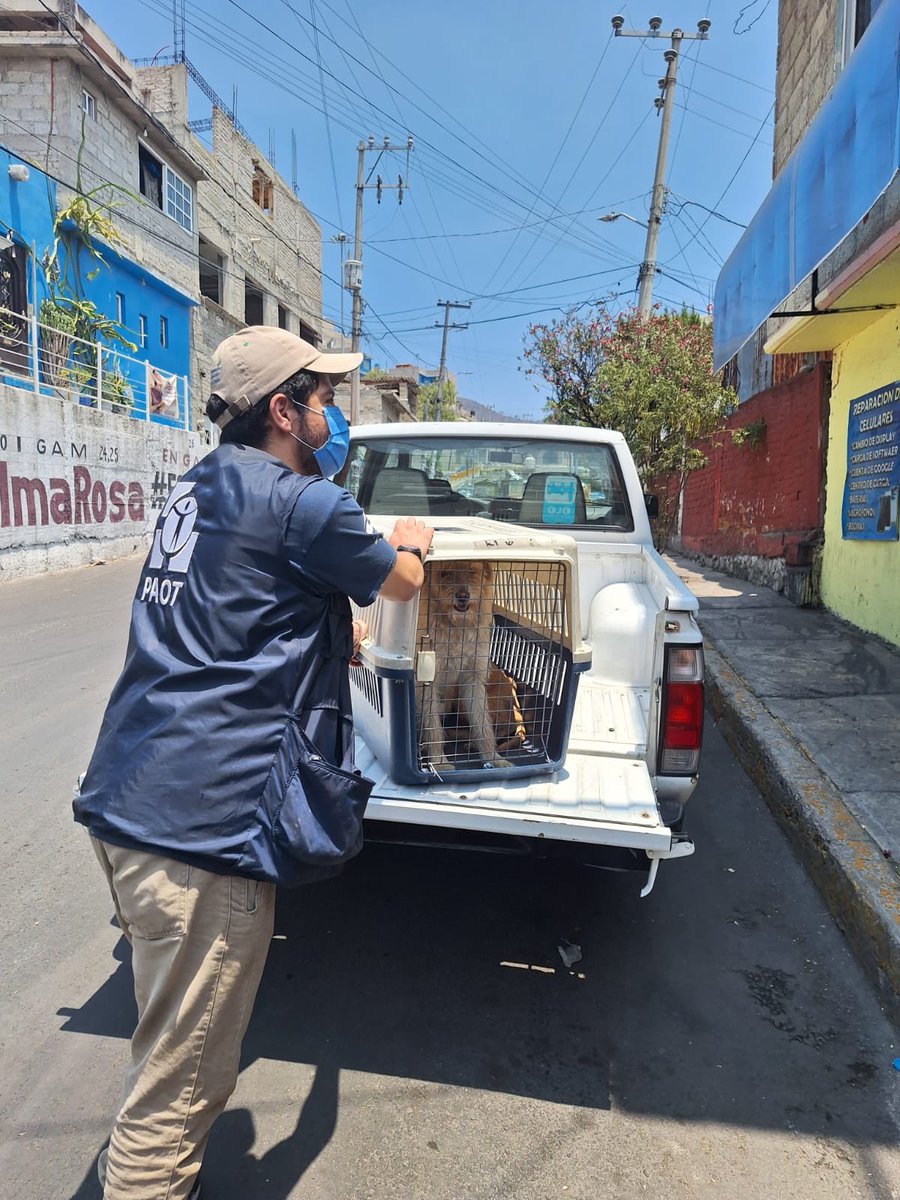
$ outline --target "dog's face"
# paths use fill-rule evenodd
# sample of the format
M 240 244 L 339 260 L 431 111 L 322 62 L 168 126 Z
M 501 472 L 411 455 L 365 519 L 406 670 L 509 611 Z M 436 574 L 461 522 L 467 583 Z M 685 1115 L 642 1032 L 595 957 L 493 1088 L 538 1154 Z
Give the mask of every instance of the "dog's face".
M 434 613 L 453 624 L 460 624 L 477 619 L 477 615 L 491 596 L 492 572 L 489 563 L 458 563 L 443 565 L 435 563 L 431 570 L 430 587 L 431 606 Z

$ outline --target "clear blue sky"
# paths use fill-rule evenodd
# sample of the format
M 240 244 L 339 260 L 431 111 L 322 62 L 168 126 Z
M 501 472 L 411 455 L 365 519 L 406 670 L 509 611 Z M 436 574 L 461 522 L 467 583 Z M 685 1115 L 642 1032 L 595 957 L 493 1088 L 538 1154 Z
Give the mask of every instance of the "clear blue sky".
M 706 14 L 714 21 L 709 42 L 684 43 L 669 160 L 670 211 L 662 229 L 656 297 L 668 305 L 687 303 L 705 311 L 719 266 L 741 234 L 737 226 L 708 215 L 700 204 L 747 223 L 770 186 L 777 0 L 657 0 L 616 6 L 606 0 L 458 0 L 452 5 L 401 0 L 186 0 L 186 54 L 227 102 L 237 86 L 237 116 L 266 153 L 273 136 L 277 168 L 291 182 L 291 131 L 297 137 L 299 195 L 323 226 L 323 271 L 339 279 L 339 248 L 329 240 L 339 228 L 352 235 L 357 141 L 370 133 L 399 142 L 415 137 L 403 207 L 387 192 L 380 206 L 368 191 L 365 210 L 364 340 L 376 361 L 437 363 L 440 345 L 436 299 L 472 300 L 468 331 L 451 333 L 448 366 L 459 373 L 459 392 L 518 415 L 539 415 L 544 397 L 519 370 L 523 336 L 532 320 L 549 320 L 570 305 L 620 291 L 619 305 L 632 299 L 645 232 L 628 220 L 602 225 L 596 216 L 615 209 L 646 219 L 659 127 L 653 106 L 667 42 L 611 38 L 610 16 L 621 11 L 629 28 L 644 28 L 651 14 L 691 32 Z M 87 9 L 129 57 L 138 58 L 173 50 L 172 0 L 85 0 Z M 325 314 L 339 324 L 341 290 L 324 280 Z M 386 180 L 407 169 L 404 155 L 378 165 Z M 208 116 L 209 103 L 194 91 L 191 117 Z

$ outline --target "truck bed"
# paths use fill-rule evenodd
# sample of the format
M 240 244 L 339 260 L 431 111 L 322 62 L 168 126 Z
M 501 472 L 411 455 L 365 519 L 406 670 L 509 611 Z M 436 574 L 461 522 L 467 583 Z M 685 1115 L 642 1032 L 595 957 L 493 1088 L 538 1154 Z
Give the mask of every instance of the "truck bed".
M 407 823 L 443 828 L 609 845 L 666 853 L 672 847 L 671 831 L 660 820 L 649 774 L 643 759 L 579 752 L 571 744 L 564 768 L 550 775 L 520 780 L 507 780 L 495 786 L 452 783 L 452 777 L 425 787 L 394 783 L 363 741 L 356 739 L 356 762 L 362 773 L 375 782 L 367 811 L 368 820 Z
M 650 696 L 650 689 L 605 683 L 585 674 L 580 681 L 569 741 L 569 753 L 593 756 L 609 756 L 644 759 L 647 749 L 647 731 Z

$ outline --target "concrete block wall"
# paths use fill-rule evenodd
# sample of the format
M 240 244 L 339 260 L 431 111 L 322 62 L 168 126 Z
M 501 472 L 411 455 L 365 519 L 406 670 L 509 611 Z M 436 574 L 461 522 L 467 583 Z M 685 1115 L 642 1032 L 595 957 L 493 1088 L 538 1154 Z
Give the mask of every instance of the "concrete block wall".
M 242 137 L 221 110 L 213 109 L 213 151 L 212 155 L 194 138 L 192 148 L 210 177 L 199 185 L 200 231 L 226 259 L 225 308 L 243 318 L 243 276 L 247 276 L 271 298 L 274 305 L 281 304 L 297 320 L 321 334 L 321 228 L 253 144 Z M 253 201 L 254 161 L 273 183 L 273 208 L 269 216 Z
M 745 402 L 728 421 L 728 431 L 762 421 L 766 425 L 760 445 L 735 445 L 726 431 L 710 451 L 708 467 L 690 475 L 683 500 L 680 546 L 685 551 L 722 560 L 728 566 L 736 564 L 727 560 L 757 560 L 758 571 L 783 574 L 785 560 L 793 563 L 797 546 L 815 540 L 822 530 L 824 507 L 824 458 L 827 423 L 829 364 L 822 364 Z
M 77 182 L 77 160 L 82 137 L 82 89 L 88 90 L 95 99 L 96 118 L 84 120 L 84 145 L 81 156 L 82 189 L 88 191 L 107 181 L 115 186 L 102 196 L 115 205 L 111 217 L 124 243 L 123 253 L 169 283 L 192 294 L 196 289 L 196 234 L 189 234 L 161 211 L 140 198 L 138 149 L 141 130 L 123 110 L 112 90 L 106 92 L 84 74 L 77 62 L 66 58 L 37 57 L 23 52 L 23 56 L 5 56 L 0 88 L 0 109 L 8 119 L 3 124 L 3 140 L 16 154 L 74 187 Z M 58 194 L 61 207 L 67 204 L 75 192 L 62 186 Z M 162 157 L 166 157 L 161 145 L 151 147 Z
M 410 409 L 408 397 L 400 394 L 398 388 L 384 387 L 378 388 L 362 383 L 360 389 L 360 424 L 407 423 L 415 421 L 416 417 Z M 350 386 L 348 382 L 343 382 L 337 387 L 335 395 L 336 402 L 349 420 L 350 410 Z
M 145 104 L 170 130 L 187 152 L 199 162 L 207 177 L 196 188 L 197 232 L 222 260 L 220 305 L 206 298 L 195 313 L 193 359 L 195 389 L 202 404 L 207 386 L 211 353 L 220 340 L 245 323 L 245 281 L 263 291 L 263 323 L 277 325 L 279 305 L 286 310 L 288 330 L 319 338 L 322 332 L 321 229 L 255 145 L 243 138 L 223 111 L 213 107 L 212 153 L 188 129 L 187 78 L 184 66 L 142 68 L 136 72 L 137 86 Z M 253 175 L 257 166 L 271 180 L 273 204 L 268 214 L 253 199 Z M 196 260 L 193 287 L 198 286 Z
M 146 551 L 158 515 L 173 485 L 209 449 L 197 434 L 81 406 L 0 384 L 0 581 Z
M 195 427 L 201 429 L 205 428 L 204 414 L 210 391 L 209 371 L 212 354 L 221 341 L 235 333 L 243 323 L 207 297 L 202 297 L 194 316 L 192 359 L 193 394 Z
M 778 18 L 778 42 L 773 177 L 778 173 L 801 139 L 834 83 L 836 75 L 836 31 L 845 0 L 780 0 Z

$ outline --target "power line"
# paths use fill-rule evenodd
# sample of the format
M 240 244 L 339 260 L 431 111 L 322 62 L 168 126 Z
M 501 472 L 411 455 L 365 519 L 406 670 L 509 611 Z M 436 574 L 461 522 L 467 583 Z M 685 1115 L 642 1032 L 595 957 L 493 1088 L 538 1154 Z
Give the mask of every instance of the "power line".
M 717 249 L 700 227 L 698 223 L 691 216 L 689 224 L 684 214 L 684 209 L 672 213 L 673 220 L 679 220 L 684 227 L 689 239 L 699 241 L 706 253 L 718 266 L 722 265 L 723 260 Z
M 698 234 L 702 233 L 714 213 L 730 190 L 747 160 L 757 140 L 770 120 L 775 108 L 775 101 L 773 101 L 768 112 L 761 123 L 754 137 L 731 177 L 720 194 L 707 215 L 698 227 Z M 690 240 L 696 240 L 696 235 Z
M 695 207 L 699 207 L 711 215 L 716 217 L 725 222 L 736 226 L 742 229 L 747 229 L 746 224 L 735 220 L 694 200 L 683 197 L 670 189 L 669 194 L 682 202 L 678 207 L 679 214 L 685 206 Z
M 676 107 L 683 109 L 685 112 L 689 112 L 721 128 L 746 138 L 750 138 L 755 142 L 758 136 L 731 126 L 719 121 L 705 113 L 699 110 L 691 108 L 676 101 Z
M 757 82 L 738 75 L 707 62 L 699 58 L 699 56 L 691 56 L 687 54 L 683 56 L 688 62 L 694 62 L 699 66 L 731 78 L 748 86 L 753 87 L 770 95 L 774 94 L 773 89 L 760 84 Z
M 256 75 L 266 79 L 282 90 L 297 97 L 321 113 L 322 109 L 311 97 L 303 92 L 300 80 L 292 77 L 295 86 L 288 86 L 283 75 L 276 75 L 263 69 L 259 60 L 252 60 L 236 52 L 234 46 L 234 30 L 229 26 L 224 26 L 210 13 L 207 25 L 188 24 L 198 38 L 241 65 L 253 70 Z M 454 179 L 440 173 L 432 167 L 433 177 L 447 190 L 479 208 L 511 219 L 511 214 L 499 207 L 496 201 L 490 202 L 490 206 L 472 192 L 461 191 Z M 518 200 L 465 167 L 461 168 L 473 182 L 506 198 L 519 207 L 525 207 L 525 203 Z M 275 63 L 284 62 L 285 73 L 290 73 L 294 68 L 272 52 L 242 35 L 241 43 L 258 48 L 265 61 Z M 426 152 L 457 166 L 456 161 L 427 143 L 422 143 Z M 208 25 L 214 25 L 229 30 L 232 36 L 225 40 L 215 37 L 209 33 Z M 146 6 L 153 8 L 162 15 L 168 15 L 162 0 L 143 0 Z M 358 130 L 359 117 L 353 116 L 353 124 L 343 121 L 343 127 L 354 133 Z M 380 115 L 383 111 L 361 97 L 356 97 Z M 424 167 L 423 150 L 420 145 L 419 161 Z M 585 245 L 594 245 L 579 237 L 579 242 Z M 206 12 L 197 5 L 193 6 L 199 12 Z M 339 81 L 346 90 L 346 85 Z
M 638 46 L 634 57 L 628 66 L 609 104 L 579 160 L 555 202 L 555 207 L 558 207 L 568 190 L 609 117 L 637 61 L 640 51 L 640 46 Z M 524 265 L 536 244 L 534 238 L 522 256 L 517 267 L 507 275 L 505 283 L 509 282 Z M 558 237 L 551 250 L 556 246 L 572 227 L 574 220 L 569 225 Z M 485 285 L 485 289 L 497 274 L 496 269 Z M 603 178 L 607 178 L 612 168 Z
M 676 229 L 673 223 L 669 223 L 668 227 L 679 249 L 679 255 L 683 260 L 687 269 L 687 273 L 696 286 L 696 290 L 702 293 L 699 282 L 694 274 L 688 259 L 684 248 L 680 240 Z
M 320 86 L 331 171 L 335 195 L 336 209 L 339 223 L 343 225 L 343 221 L 334 150 L 322 64 L 321 50 L 319 44 L 318 29 L 315 19 L 315 0 L 309 0 L 312 22 L 313 36 Z M 300 24 L 300 17 L 293 5 L 287 0 L 282 1 L 287 6 Z
M 187 252 L 183 244 L 149 227 L 120 208 L 113 208 L 115 219 L 120 220 L 141 230 L 162 244 L 170 246 L 183 255 Z M 92 168 L 82 164 L 82 171 L 121 194 L 124 190 L 121 184 L 106 178 Z M 54 182 L 78 195 L 84 196 L 76 184 L 60 177 L 43 168 L 42 173 Z M 1 119 L 41 143 L 43 139 L 26 127 L 4 114 Z M 317 319 L 321 317 L 321 313 L 303 304 L 298 294 L 297 305 L 304 313 Z M 302 259 L 303 257 L 297 248 L 275 234 L 271 231 L 274 238 Z M 308 259 L 303 259 L 316 273 L 332 282 L 337 282 Z M 56 146 L 56 153 L 77 165 L 77 158 Z M 229 275 L 237 280 L 245 280 L 247 276 L 225 271 Z M 207 265 L 216 266 L 211 260 L 202 259 Z M 224 190 L 217 180 L 208 180 L 215 183 Z M 129 199 L 138 199 L 133 196 L 129 194 Z M 8 151 L 18 157 L 14 150 Z
M 429 234 L 404 238 L 368 239 L 366 245 L 415 241 L 419 240 L 464 239 L 498 235 L 532 228 L 545 225 L 553 221 L 579 216 L 588 213 L 604 212 L 635 200 L 644 198 L 647 193 L 643 192 L 632 196 L 609 202 L 604 206 L 594 206 L 568 213 L 563 213 L 550 218 L 545 218 L 523 225 L 512 225 L 490 230 Z
M 406 71 L 402 69 L 380 50 L 376 53 L 375 48 L 363 32 L 348 0 L 343 0 L 351 16 L 357 34 L 367 47 L 374 64 L 385 63 L 391 67 L 408 83 L 440 111 L 450 119 L 475 142 L 483 147 L 493 158 L 508 168 L 508 177 L 517 179 L 521 184 L 530 189 L 530 185 L 526 177 L 504 158 L 491 146 L 459 120 L 457 116 L 411 78 Z M 350 28 L 349 24 L 327 0 L 320 0 L 343 24 Z M 379 66 L 378 71 L 385 86 L 389 87 Z
M 675 142 L 670 161 L 670 178 L 673 173 L 678 151 L 686 120 L 687 102 L 692 92 L 699 57 L 702 51 L 703 43 L 698 44 L 696 57 L 692 61 L 692 68 L 685 92 L 685 100 Z
M 696 89 L 694 89 L 692 94 L 708 101 L 717 107 L 727 109 L 756 123 L 760 120 L 758 113 L 751 113 L 726 103 L 719 97 L 711 96 Z M 697 111 L 692 109 L 689 111 Z
M 611 32 L 602 51 L 561 142 L 540 186 L 539 191 L 543 192 L 567 144 L 573 129 L 596 79 L 613 39 Z M 520 232 L 517 232 L 512 242 L 507 248 L 500 261 L 495 268 L 490 278 L 484 286 L 487 288 L 500 271 L 519 240 Z M 525 219 L 527 223 L 534 210 L 537 201 L 535 197 Z M 556 201 L 557 205 L 561 197 Z
M 372 45 L 365 37 L 349 0 L 345 0 L 345 5 L 360 38 L 365 46 L 374 68 L 390 97 L 398 117 L 403 125 L 408 125 L 400 109 L 397 97 L 390 89 L 380 63 Z M 432 193 L 427 173 L 423 171 L 421 175 L 440 226 L 443 231 L 443 224 Z M 432 247 L 433 255 L 439 271 L 448 273 L 437 247 Z M 411 194 L 412 206 L 424 230 L 425 226 L 413 190 Z M 424 269 L 427 273 L 425 257 L 421 247 L 417 244 L 415 248 Z M 405 210 L 402 215 L 406 227 L 412 233 L 408 215 Z M 451 251 L 451 258 L 458 273 L 463 274 L 454 255 Z M 348 69 L 356 82 L 356 77 L 348 61 Z M 341 54 L 347 60 L 342 49 Z
M 461 138 L 448 126 L 390 84 L 390 89 L 445 132 L 466 146 L 475 156 L 496 169 L 496 160 L 489 157 Z M 229 4 L 277 40 L 283 43 L 311 65 L 315 65 L 314 61 L 298 47 L 284 39 L 279 33 L 236 0 L 228 0 Z M 440 154 L 459 169 L 485 183 L 474 172 L 445 152 L 441 151 L 426 139 L 419 135 L 416 139 Z M 524 207 L 524 203 L 515 199 L 494 184 L 487 184 L 511 201 Z M 354 62 L 367 72 L 378 77 L 376 72 L 370 68 L 354 55 L 350 55 Z M 323 73 L 340 86 L 346 88 L 342 80 L 323 67 Z M 370 107 L 382 116 L 389 119 L 387 113 L 369 100 Z M 524 183 L 525 188 L 545 203 L 549 203 L 528 185 Z M 307 19 L 298 14 L 301 20 Z
M 657 272 L 665 277 L 669 278 L 701 296 L 708 301 L 709 295 L 708 289 L 700 288 L 699 283 L 689 284 L 684 278 L 680 278 L 673 273 L 658 265 Z
M 649 118 L 650 110 L 648 109 L 643 114 L 638 124 L 627 138 L 620 151 L 601 178 L 588 199 L 587 204 L 591 204 L 594 197 L 618 164 L 637 136 L 643 126 Z M 559 243 L 563 235 L 560 236 L 539 261 L 535 269 L 539 269 L 547 259 Z
M 741 36 L 749 32 L 762 18 L 770 6 L 771 0 L 765 0 L 762 8 L 754 18 L 750 20 L 744 29 L 739 30 L 738 25 L 740 21 L 760 0 L 751 0 L 751 2 L 744 5 L 738 14 L 734 22 L 733 31 L 737 36 Z

